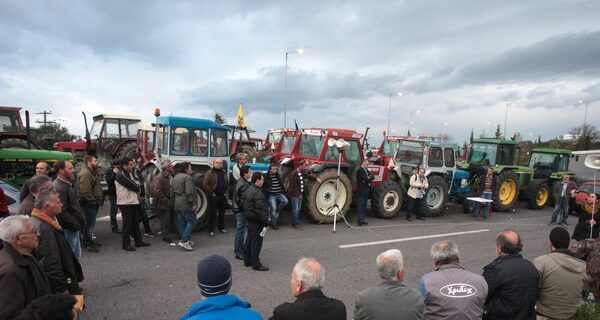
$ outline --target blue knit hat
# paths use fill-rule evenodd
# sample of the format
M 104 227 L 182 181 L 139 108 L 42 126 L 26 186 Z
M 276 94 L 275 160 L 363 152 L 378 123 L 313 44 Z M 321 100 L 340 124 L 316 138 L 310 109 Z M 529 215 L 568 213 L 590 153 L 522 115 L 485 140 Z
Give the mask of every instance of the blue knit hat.
M 209 297 L 227 293 L 230 290 L 232 282 L 231 270 L 231 266 L 228 260 L 222 256 L 218 255 L 211 255 L 201 260 L 198 265 L 197 270 L 197 277 L 202 296 Z

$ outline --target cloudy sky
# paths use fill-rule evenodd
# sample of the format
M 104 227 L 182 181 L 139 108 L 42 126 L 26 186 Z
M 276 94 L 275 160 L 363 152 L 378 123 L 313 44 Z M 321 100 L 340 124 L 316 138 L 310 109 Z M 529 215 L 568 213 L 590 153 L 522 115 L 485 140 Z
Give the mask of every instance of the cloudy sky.
M 155 107 L 160 107 L 163 114 L 211 118 L 216 110 L 233 123 L 239 102 L 244 104 L 248 123 L 263 138 L 267 129 L 283 126 L 285 53 L 302 47 L 305 54 L 290 54 L 288 62 L 288 126 L 292 126 L 294 118 L 303 127 L 371 128 L 371 141 L 377 144 L 387 126 L 390 93 L 403 92 L 402 96 L 393 95 L 391 101 L 391 128 L 393 133 L 405 135 L 412 114 L 412 134 L 446 132 L 462 143 L 473 129 L 477 134 L 503 124 L 508 103 L 507 135 L 519 132 L 525 137 L 541 135 L 544 140 L 555 137 L 583 123 L 585 107 L 578 100 L 589 101 L 587 121 L 599 127 L 600 121 L 600 1 L 257 1 L 11 1 L 0 1 L 0 105 L 21 106 L 33 113 L 48 110 L 75 134 L 84 134 L 81 110 L 90 115 L 112 112 L 135 114 L 150 122 Z

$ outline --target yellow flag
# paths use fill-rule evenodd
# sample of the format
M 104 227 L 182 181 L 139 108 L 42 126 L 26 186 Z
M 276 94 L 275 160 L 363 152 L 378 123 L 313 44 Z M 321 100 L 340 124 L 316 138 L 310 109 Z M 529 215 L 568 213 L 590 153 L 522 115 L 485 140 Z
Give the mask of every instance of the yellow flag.
M 243 105 L 241 104 L 240 103 L 237 115 L 237 124 L 242 128 L 246 128 L 245 115 L 244 116 Z

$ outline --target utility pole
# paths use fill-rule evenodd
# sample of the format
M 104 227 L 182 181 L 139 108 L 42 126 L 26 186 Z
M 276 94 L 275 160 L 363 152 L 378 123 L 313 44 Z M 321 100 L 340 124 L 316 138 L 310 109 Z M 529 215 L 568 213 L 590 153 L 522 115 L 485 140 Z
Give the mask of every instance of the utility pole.
M 51 111 L 46 111 L 44 110 L 43 112 L 39 112 L 35 114 L 42 114 L 43 116 L 43 121 L 36 120 L 36 123 L 43 123 L 44 126 L 46 126 L 49 124 L 54 124 L 57 122 L 55 121 L 48 121 L 46 116 L 51 114 Z

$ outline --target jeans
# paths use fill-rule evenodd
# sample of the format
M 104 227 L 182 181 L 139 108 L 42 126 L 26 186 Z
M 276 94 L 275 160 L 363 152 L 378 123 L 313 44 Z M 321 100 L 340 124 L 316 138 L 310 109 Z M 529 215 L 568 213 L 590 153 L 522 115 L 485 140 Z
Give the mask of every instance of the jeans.
M 244 238 L 245 230 L 247 223 L 246 217 L 243 212 L 235 212 L 236 222 L 235 236 L 234 245 L 234 251 L 236 256 L 244 257 Z
M 140 214 L 141 216 L 140 207 L 137 203 L 132 205 L 120 205 L 119 208 L 121 212 L 123 221 L 122 232 L 122 248 L 126 248 L 130 247 L 130 236 L 133 236 L 136 245 L 143 242 L 139 228 Z
M 365 221 L 366 211 L 366 207 L 368 199 L 368 195 L 360 195 L 358 196 L 357 197 L 357 218 L 359 223 Z
M 196 216 L 195 212 L 191 211 L 175 211 L 178 225 L 180 225 L 181 235 L 180 242 L 186 242 L 190 240 L 190 236 L 196 225 Z
M 483 207 L 483 215 L 481 215 L 485 218 L 487 218 L 489 214 L 489 209 L 492 204 L 493 203 L 486 203 L 484 204 L 479 202 L 475 202 L 474 206 L 473 215 L 477 216 L 481 210 L 482 205 Z M 481 196 L 481 198 L 492 200 L 492 193 L 490 192 L 483 192 Z
M 209 221 L 208 232 L 214 232 L 215 228 L 215 221 L 218 213 L 218 226 L 219 230 L 225 229 L 224 224 L 224 219 L 225 209 L 227 202 L 226 196 L 217 196 L 209 198 L 209 206 L 208 211 L 209 217 Z
M 92 233 L 96 223 L 96 217 L 98 212 L 99 206 L 86 201 L 81 202 L 81 208 L 82 208 L 86 224 L 84 228 L 82 238 L 83 236 L 83 242 L 84 246 L 89 246 L 93 244 Z
M 277 220 L 278 219 L 280 210 L 288 203 L 288 199 L 282 194 L 278 194 L 276 195 L 272 195 L 268 197 L 269 206 L 269 210 L 270 220 L 273 226 L 277 226 L 278 225 Z
M 71 249 L 74 255 L 77 260 L 80 260 L 82 254 L 80 238 L 80 231 L 75 231 L 75 232 L 65 229 L 63 229 L 64 234 L 65 238 Z
M 556 222 L 559 212 L 562 216 L 561 223 L 567 224 L 568 215 L 569 209 L 569 202 L 567 198 L 565 197 L 566 198 L 561 198 L 556 200 L 555 210 L 554 210 L 552 215 L 551 222 Z
M 299 197 L 291 196 L 292 212 L 292 225 L 297 225 L 299 222 L 299 217 L 300 211 L 302 204 L 302 196 Z
M 262 265 L 259 256 L 262 248 L 263 238 L 259 235 L 264 227 L 260 224 L 253 222 L 247 222 L 248 233 L 245 241 L 244 252 L 244 258 L 245 264 L 250 264 L 254 268 L 260 267 Z
M 109 214 L 110 212 L 110 219 L 111 229 L 116 230 L 118 230 L 117 215 L 117 208 L 118 210 L 116 196 L 113 195 L 109 195 L 110 209 Z

